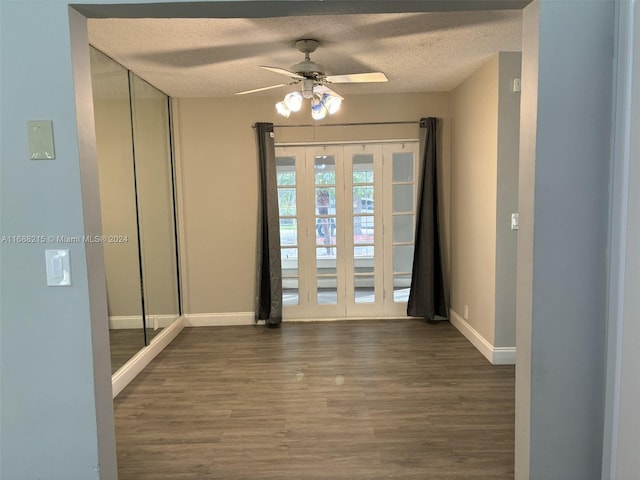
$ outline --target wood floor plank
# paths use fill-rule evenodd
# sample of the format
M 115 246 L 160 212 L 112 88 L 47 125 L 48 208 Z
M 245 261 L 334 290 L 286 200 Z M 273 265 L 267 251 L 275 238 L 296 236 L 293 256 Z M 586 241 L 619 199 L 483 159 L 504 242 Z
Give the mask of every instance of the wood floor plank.
M 119 480 L 213 480 L 217 479 L 304 480 L 324 479 L 339 480 L 464 480 L 513 480 L 514 418 L 514 366 L 492 366 L 448 323 L 432 325 L 418 320 L 371 321 L 285 324 L 279 330 L 257 326 L 186 328 L 115 400 Z

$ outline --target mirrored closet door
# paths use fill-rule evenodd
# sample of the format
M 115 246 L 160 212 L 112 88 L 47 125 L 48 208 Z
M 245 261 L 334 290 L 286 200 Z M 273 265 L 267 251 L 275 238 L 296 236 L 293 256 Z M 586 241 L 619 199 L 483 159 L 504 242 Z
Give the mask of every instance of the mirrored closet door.
M 104 255 L 111 347 L 112 372 L 115 372 L 142 348 L 150 343 L 158 332 L 180 316 L 180 300 L 176 238 L 174 181 L 170 137 L 169 98 L 164 94 L 97 50 L 91 48 L 91 60 L 100 194 L 104 245 Z
M 133 131 L 134 161 L 138 222 L 138 229 L 141 258 L 142 292 L 146 344 L 148 344 L 155 335 L 179 316 L 179 302 L 174 197 L 174 184 L 170 137 L 169 100 L 167 96 L 134 74 L 130 72 L 131 99 Z

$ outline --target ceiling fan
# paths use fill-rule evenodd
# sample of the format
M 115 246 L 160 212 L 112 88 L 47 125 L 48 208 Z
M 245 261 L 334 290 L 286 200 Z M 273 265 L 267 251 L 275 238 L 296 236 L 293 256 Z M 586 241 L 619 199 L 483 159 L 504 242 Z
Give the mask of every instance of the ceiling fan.
M 298 111 L 301 107 L 303 99 L 311 99 L 312 117 L 318 120 L 323 118 L 328 114 L 335 113 L 339 107 L 343 97 L 329 88 L 326 84 L 388 82 L 385 74 L 381 72 L 373 72 L 353 74 L 331 75 L 326 75 L 323 67 L 310 59 L 310 54 L 318 48 L 319 41 L 312 39 L 301 39 L 295 42 L 296 48 L 306 56 L 303 61 L 291 66 L 289 70 L 283 68 L 260 65 L 260 68 L 289 77 L 292 81 L 288 83 L 283 83 L 235 93 L 238 95 L 244 95 L 301 83 L 302 87 L 301 91 L 288 94 L 283 101 L 276 104 L 277 112 L 286 117 L 293 111 Z

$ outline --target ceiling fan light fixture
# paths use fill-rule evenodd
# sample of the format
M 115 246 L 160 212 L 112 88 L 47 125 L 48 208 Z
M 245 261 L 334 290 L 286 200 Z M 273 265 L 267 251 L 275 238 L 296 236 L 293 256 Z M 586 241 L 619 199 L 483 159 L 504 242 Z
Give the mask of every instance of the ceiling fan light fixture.
M 291 115 L 291 111 L 287 106 L 284 101 L 283 101 L 276 103 L 275 107 L 278 114 L 287 118 Z
M 341 108 L 342 98 L 328 94 L 324 94 L 322 100 L 327 109 L 329 115 L 333 115 Z
M 305 38 L 295 41 L 296 48 L 305 55 L 303 61 L 293 65 L 289 69 L 264 65 L 260 65 L 261 68 L 270 72 L 289 77 L 293 81 L 287 84 L 279 84 L 235 93 L 241 95 L 255 93 L 294 84 L 299 85 L 299 90 L 287 94 L 282 101 L 276 104 L 277 113 L 285 117 L 289 117 L 291 112 L 299 112 L 305 100 L 309 100 L 311 104 L 311 113 L 314 120 L 324 119 L 328 115 L 333 115 L 340 109 L 343 99 L 340 95 L 329 88 L 328 84 L 359 83 L 368 83 L 387 82 L 389 78 L 382 72 L 370 72 L 335 75 L 326 75 L 324 67 L 312 61 L 309 55 L 319 47 L 319 40 Z
M 323 97 L 317 95 L 313 97 L 311 105 L 311 115 L 314 120 L 321 120 L 325 118 L 329 112 L 323 100 Z
M 284 97 L 284 105 L 292 112 L 297 112 L 301 109 L 303 101 L 302 93 L 296 91 L 288 94 Z
M 310 98 L 311 102 L 311 115 L 314 120 L 321 120 L 335 113 L 339 110 L 343 99 L 338 94 L 315 92 Z M 287 118 L 290 116 L 291 112 L 296 112 L 300 111 L 304 100 L 304 94 L 299 91 L 295 91 L 285 95 L 284 99 L 275 105 L 277 113 Z

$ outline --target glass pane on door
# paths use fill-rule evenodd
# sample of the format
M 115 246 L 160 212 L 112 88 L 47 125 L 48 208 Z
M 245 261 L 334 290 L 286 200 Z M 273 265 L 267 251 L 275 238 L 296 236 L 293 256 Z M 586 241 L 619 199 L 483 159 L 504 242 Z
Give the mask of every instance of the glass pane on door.
M 335 157 L 331 155 L 315 155 L 314 169 L 315 185 L 336 185 L 336 164 Z
M 324 256 L 335 256 L 336 235 L 337 227 L 335 212 L 336 205 L 335 201 L 336 195 L 336 188 L 332 186 L 325 187 L 315 187 L 315 229 L 316 245 L 325 245 Z M 319 177 L 316 176 L 316 182 Z
M 366 183 L 373 183 L 374 179 L 374 158 L 372 154 L 357 154 L 352 157 L 352 180 L 354 185 Z
M 299 224 L 297 202 L 297 192 L 296 157 L 290 156 L 276 157 L 276 170 L 279 216 L 280 241 L 281 245 L 281 257 L 283 300 L 283 305 L 299 305 L 300 301 L 299 282 L 300 275 L 299 270 L 299 259 L 298 228 Z
M 413 200 L 414 194 L 413 189 L 413 185 L 399 184 L 393 186 L 393 212 L 413 212 Z
M 374 200 L 373 202 L 374 187 L 372 186 L 359 185 L 353 187 L 353 214 L 370 213 L 374 213 Z
M 354 289 L 355 295 L 354 302 L 360 304 L 375 303 L 375 275 L 354 275 Z
M 286 188 L 278 187 L 278 204 L 279 208 L 280 216 L 296 216 L 296 188 Z
M 408 301 L 409 292 L 411 283 L 411 274 L 407 275 L 394 275 L 393 280 L 393 301 L 397 303 L 406 302 Z
M 392 287 L 393 295 L 388 299 L 394 304 L 407 303 L 411 280 L 414 250 L 416 194 L 415 180 L 418 176 L 416 168 L 417 144 L 399 144 L 387 146 L 387 154 L 391 161 L 388 169 L 385 174 L 391 177 L 391 235 L 390 242 L 385 244 L 390 247 L 391 258 L 386 267 L 391 269 L 391 278 L 387 278 L 387 292 Z M 399 310 L 394 310 L 391 306 L 387 311 L 401 312 Z
M 414 215 L 393 215 L 393 240 L 395 243 L 408 242 L 414 242 Z
M 351 188 L 353 236 L 351 240 L 353 244 L 353 267 L 352 272 L 348 272 L 351 278 L 349 282 L 353 292 L 350 300 L 357 304 L 376 303 L 376 292 L 375 287 L 376 279 L 375 275 L 382 272 L 376 272 L 374 250 L 375 252 L 375 204 L 374 200 L 375 194 L 375 157 L 372 152 L 351 153 Z M 370 147 L 362 146 L 363 150 Z
M 411 272 L 412 268 L 413 258 L 413 245 L 395 245 L 393 248 L 393 269 L 394 273 L 398 273 Z
M 338 289 L 337 291 L 338 284 L 336 276 L 317 276 L 317 303 L 320 305 L 336 305 L 338 302 Z
M 392 154 L 392 160 L 393 182 L 413 182 L 414 175 L 413 174 L 414 169 L 413 158 L 413 152 L 397 152 Z
M 371 215 L 367 216 L 354 216 L 353 221 L 353 240 L 354 244 L 365 244 L 374 242 L 375 235 L 375 225 L 374 216 Z
M 298 241 L 297 236 L 297 220 L 294 218 L 280 218 L 280 238 L 281 246 L 290 245 L 297 245 Z
M 325 255 L 335 255 L 336 239 L 337 230 L 336 221 L 336 217 L 318 217 L 316 220 L 315 229 L 316 245 L 325 245 Z
M 283 282 L 282 286 L 283 290 L 283 304 L 288 305 L 297 305 L 299 302 L 298 279 L 299 275 L 299 263 L 298 248 L 281 248 L 281 261 Z
M 336 206 L 336 159 L 334 155 L 328 154 L 314 155 L 313 161 L 314 177 L 314 191 L 314 227 L 316 251 L 316 301 L 318 305 L 336 305 L 338 301 L 338 282 L 336 264 L 337 252 L 336 237 L 337 231 Z

